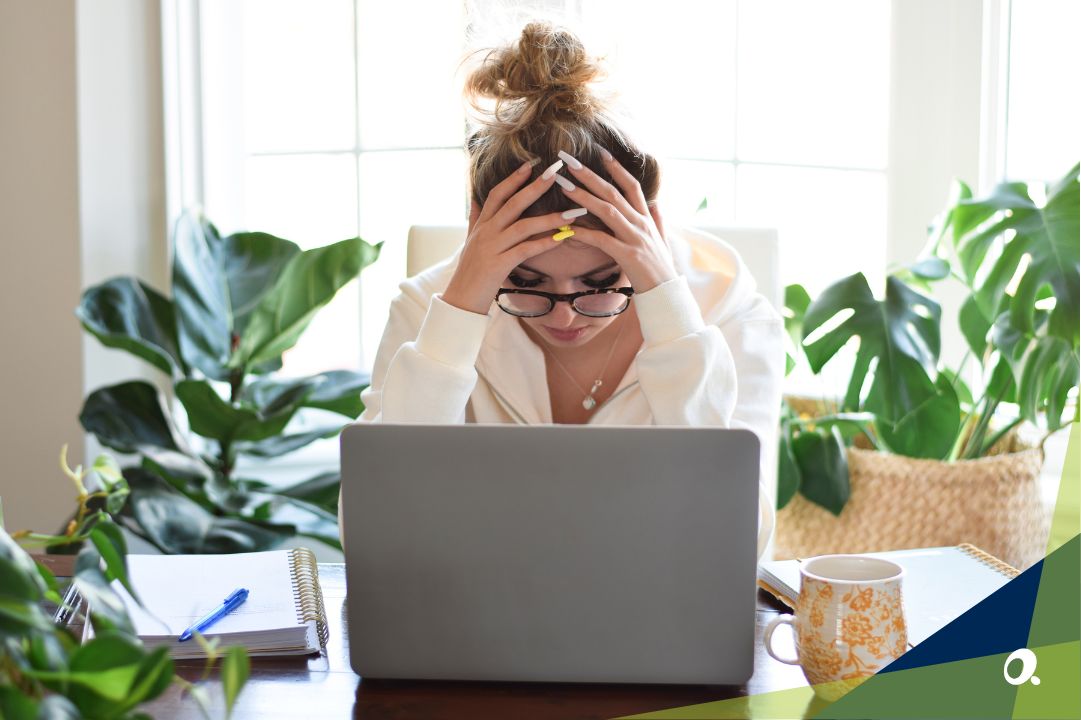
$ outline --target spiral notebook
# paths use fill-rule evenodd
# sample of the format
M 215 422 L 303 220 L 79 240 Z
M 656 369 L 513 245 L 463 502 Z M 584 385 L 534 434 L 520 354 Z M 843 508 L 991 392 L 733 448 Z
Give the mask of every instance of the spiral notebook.
M 176 640 L 181 632 L 205 615 L 236 589 L 242 587 L 249 590 L 248 600 L 210 627 L 204 634 L 207 639 L 220 638 L 219 646 L 242 645 L 251 656 L 308 654 L 318 652 L 326 643 L 328 634 L 316 560 L 309 549 L 298 549 L 224 555 L 128 555 L 127 560 L 129 577 L 143 604 L 141 608 L 122 587 L 119 592 L 126 605 L 137 634 L 148 649 L 166 646 L 174 658 L 197 658 L 206 656 L 200 644 L 193 639 L 181 643 Z
M 902 585 L 902 596 L 908 629 L 909 645 L 913 647 L 929 637 L 990 595 L 1018 575 L 1018 570 L 971 544 L 952 546 L 865 553 L 859 554 L 891 560 L 906 569 Z M 763 561 L 758 568 L 758 585 L 789 607 L 796 609 L 800 585 L 799 560 Z

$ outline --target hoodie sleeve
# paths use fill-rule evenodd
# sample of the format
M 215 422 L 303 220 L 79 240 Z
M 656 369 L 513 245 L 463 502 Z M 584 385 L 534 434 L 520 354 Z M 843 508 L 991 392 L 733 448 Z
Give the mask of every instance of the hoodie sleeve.
M 465 423 L 465 409 L 478 377 L 474 366 L 486 332 L 489 316 L 457 308 L 443 301 L 440 294 L 433 295 L 426 308 L 414 289 L 403 287 L 403 293 L 392 301 L 388 320 L 375 358 L 370 386 L 360 394 L 365 409 L 357 422 L 376 422 L 458 424 Z
M 641 389 L 649 405 L 656 425 L 686 425 L 749 429 L 757 435 L 762 446 L 758 551 L 761 558 L 771 537 L 774 525 L 772 484 L 766 482 L 776 471 L 776 438 L 783 374 L 783 321 L 763 296 L 756 294 L 746 306 L 717 325 L 706 324 L 685 276 L 679 276 L 634 297 L 645 343 L 636 360 Z

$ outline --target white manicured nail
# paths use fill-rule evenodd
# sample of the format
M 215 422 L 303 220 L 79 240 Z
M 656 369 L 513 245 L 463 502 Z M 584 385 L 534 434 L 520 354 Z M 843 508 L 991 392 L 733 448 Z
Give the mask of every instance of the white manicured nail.
M 558 151 L 558 157 L 565 161 L 570 168 L 576 170 L 582 169 L 582 163 L 568 153 L 562 150 Z
M 552 177 L 558 170 L 562 168 L 563 164 L 563 160 L 558 160 L 548 167 L 542 174 L 541 178 L 546 180 Z
M 583 216 L 589 213 L 586 208 L 576 208 L 574 209 L 568 210 L 562 213 L 561 216 L 564 219 L 572 219 Z
M 574 191 L 576 188 L 574 184 L 566 178 L 562 176 L 557 174 L 554 179 L 563 188 L 568 191 Z

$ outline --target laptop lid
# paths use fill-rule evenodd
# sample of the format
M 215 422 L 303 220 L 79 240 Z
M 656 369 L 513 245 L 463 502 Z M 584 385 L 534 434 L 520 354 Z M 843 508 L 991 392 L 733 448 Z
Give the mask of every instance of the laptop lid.
M 752 675 L 756 590 L 759 441 L 751 431 L 695 427 L 555 425 L 437 425 L 359 423 L 346 427 L 340 440 L 351 667 L 362 676 L 377 678 L 599 682 L 740 684 Z

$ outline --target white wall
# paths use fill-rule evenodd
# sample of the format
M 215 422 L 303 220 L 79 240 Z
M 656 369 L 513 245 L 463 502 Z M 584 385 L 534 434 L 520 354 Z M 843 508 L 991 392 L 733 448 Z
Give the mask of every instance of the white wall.
M 4 349 L 0 375 L 0 449 L 3 459 L 0 486 L 6 528 L 51 531 L 59 528 L 74 507 L 74 492 L 57 467 L 60 445 L 68 443 L 71 463 L 90 461 L 98 448 L 92 440 L 86 444 L 77 417 L 87 390 L 147 373 L 144 364 L 104 348 L 83 333 L 74 315 L 82 288 L 117 274 L 134 274 L 165 290 L 166 264 L 159 3 L 122 0 L 3 0 L 0 4 L 0 214 L 4 221 L 0 244 L 0 333 Z
M 0 213 L 3 223 L 0 233 L 0 337 L 4 342 L 0 367 L 0 458 L 0 490 L 7 529 L 55 530 L 63 523 L 65 510 L 73 508 L 73 488 L 58 469 L 59 448 L 67 442 L 72 459 L 83 458 L 83 435 L 76 419 L 82 400 L 82 351 L 79 326 L 73 314 L 80 292 L 75 5 L 70 1 L 4 0 L 0 5 Z

